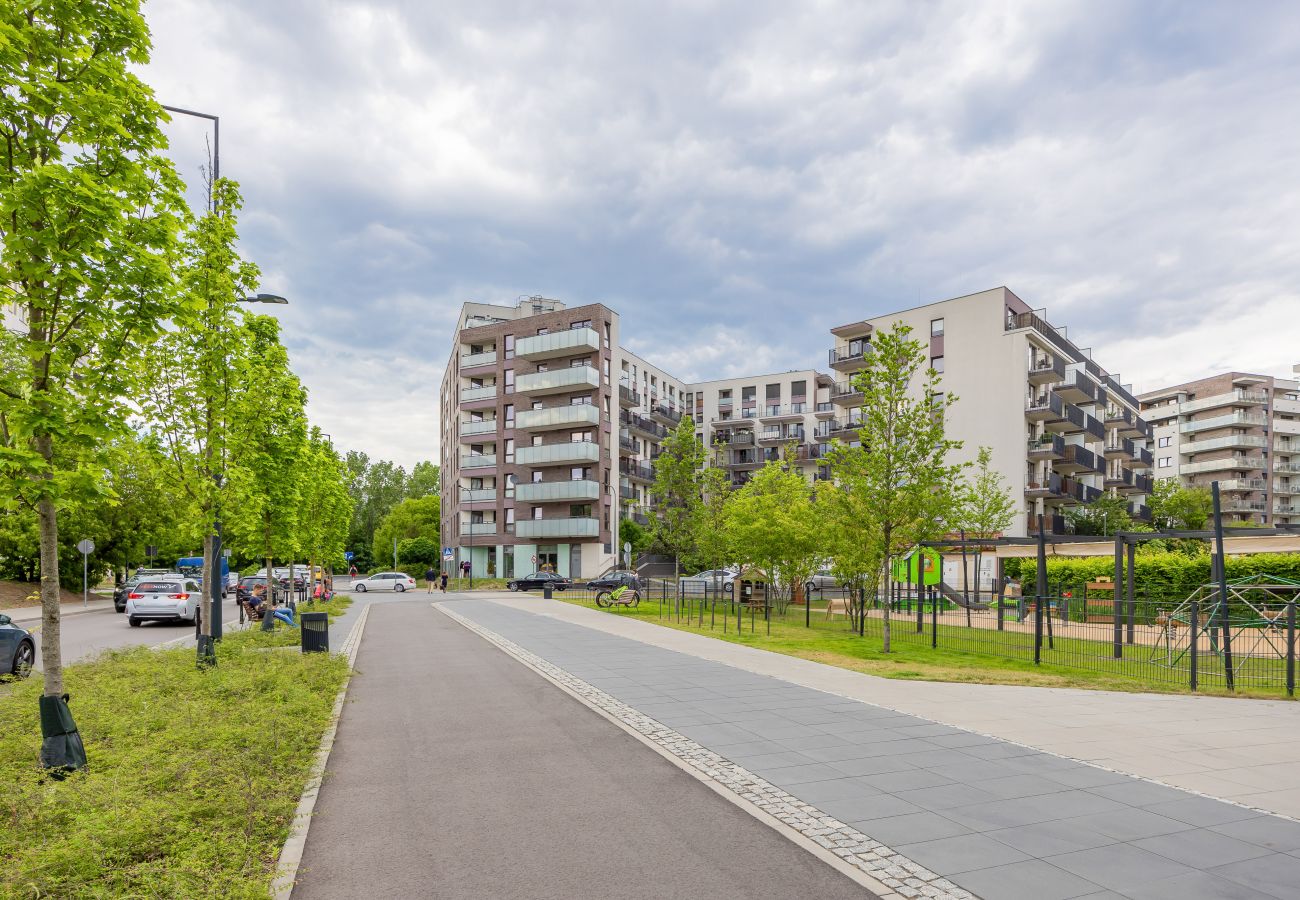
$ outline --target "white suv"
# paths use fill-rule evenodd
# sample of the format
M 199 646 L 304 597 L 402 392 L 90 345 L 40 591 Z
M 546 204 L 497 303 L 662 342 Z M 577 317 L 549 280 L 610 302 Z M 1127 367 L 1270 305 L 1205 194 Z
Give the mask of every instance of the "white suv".
M 194 624 L 199 621 L 201 592 L 195 580 L 175 576 L 171 578 L 155 578 L 140 581 L 128 595 L 126 608 L 129 624 L 134 627 L 145 621 L 177 621 Z

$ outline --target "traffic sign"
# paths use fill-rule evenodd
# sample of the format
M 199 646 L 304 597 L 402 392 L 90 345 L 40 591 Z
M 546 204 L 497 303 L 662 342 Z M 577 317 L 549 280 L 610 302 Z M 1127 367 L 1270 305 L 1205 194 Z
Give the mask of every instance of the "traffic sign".
M 629 542 L 624 542 L 623 547 L 623 551 L 626 553 L 630 553 L 632 546 Z
M 345 551 L 344 556 L 346 561 L 351 562 L 355 555 L 353 551 Z
M 444 547 L 442 551 L 442 557 L 444 561 L 452 561 L 454 558 L 454 550 L 450 547 Z
M 78 551 L 86 555 L 87 555 L 95 551 L 95 545 L 93 541 L 88 539 L 82 539 L 76 546 Z

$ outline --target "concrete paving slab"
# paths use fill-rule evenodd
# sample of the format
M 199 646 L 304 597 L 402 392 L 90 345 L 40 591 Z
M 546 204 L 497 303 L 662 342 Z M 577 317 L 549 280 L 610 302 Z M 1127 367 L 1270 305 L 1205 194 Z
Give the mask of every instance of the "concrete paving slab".
M 1078 876 L 1039 860 L 1028 860 L 966 873 L 961 877 L 967 888 L 986 900 L 1069 900 L 1087 892 L 1096 897 L 1097 885 Z M 1111 897 L 1124 900 L 1123 896 L 1112 893 Z

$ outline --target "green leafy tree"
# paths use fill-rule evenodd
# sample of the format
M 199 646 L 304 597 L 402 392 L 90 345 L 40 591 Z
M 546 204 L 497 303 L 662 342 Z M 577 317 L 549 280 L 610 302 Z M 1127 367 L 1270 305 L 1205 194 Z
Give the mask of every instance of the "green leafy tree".
M 430 461 L 422 461 L 415 464 L 406 483 L 406 495 L 408 499 L 419 498 L 438 494 L 440 489 L 440 468 L 437 464 Z
M 136 0 L 92 3 L 51 0 L 0 5 L 0 284 L 0 305 L 13 311 L 13 327 L 0 330 L 0 497 L 7 506 L 25 506 L 37 513 L 40 554 L 44 694 L 52 698 L 64 694 L 60 639 L 59 514 L 100 493 L 103 449 L 124 420 L 122 399 L 132 393 L 133 359 L 177 311 L 171 264 L 176 235 L 184 214 L 181 185 L 163 152 L 167 143 L 158 123 L 164 112 L 135 73 L 148 63 L 151 40 Z
M 956 523 L 965 533 L 968 538 L 983 542 L 999 536 L 1010 526 L 1014 518 L 1015 504 L 1001 473 L 991 467 L 991 449 L 980 446 L 973 472 L 963 485 L 954 514 Z M 975 572 L 975 598 L 978 603 L 980 592 L 979 576 L 983 546 L 977 546 L 974 556 Z
M 403 540 L 428 539 L 437 549 L 440 539 L 440 497 L 436 494 L 402 501 L 387 514 L 376 529 L 373 548 L 373 559 L 391 559 L 394 541 L 398 542 L 399 557 L 401 556 L 400 545 Z
M 298 475 L 301 509 L 298 531 L 300 550 L 306 556 L 310 573 L 318 566 L 340 568 L 345 564 L 344 551 L 353 514 L 352 500 L 349 492 L 346 466 L 317 428 L 312 428 L 306 446 L 298 458 Z
M 619 537 L 620 543 L 627 543 L 631 545 L 631 553 L 634 557 L 640 553 L 646 552 L 652 546 L 652 539 L 647 529 L 633 519 L 620 519 L 619 526 Z
M 701 499 L 700 475 L 705 459 L 705 449 L 695 434 L 695 425 L 690 416 L 684 416 L 661 444 L 661 452 L 654 462 L 655 481 L 652 488 L 653 504 L 649 512 L 649 529 L 655 544 L 674 557 L 675 575 L 679 575 L 681 562 L 696 551 L 694 524 Z
M 870 510 L 866 508 L 864 491 L 860 489 L 849 489 L 847 480 L 843 483 L 825 481 L 818 483 L 816 508 L 823 519 L 824 547 L 830 559 L 831 570 L 837 581 L 850 591 L 851 602 L 846 602 L 844 612 L 848 616 L 851 627 L 857 630 L 860 626 L 859 618 L 865 611 L 863 605 L 857 600 L 865 589 L 875 584 L 880 568 L 880 562 L 877 553 L 879 542 L 868 537 L 866 532 L 874 526 Z
M 855 376 L 854 385 L 863 393 L 859 447 L 850 447 L 834 441 L 829 456 L 832 473 L 841 489 L 853 494 L 852 506 L 866 518 L 861 538 L 869 544 L 865 551 L 877 574 L 873 583 L 885 584 L 890 560 L 931 536 L 940 523 L 950 521 L 962 466 L 947 463 L 948 454 L 962 445 L 945 437 L 944 423 L 947 411 L 956 398 L 940 390 L 941 376 L 927 365 L 921 342 L 909 338 L 911 328 L 896 322 L 891 330 L 876 332 L 872 352 L 866 356 L 866 368 Z M 883 651 L 890 652 L 890 609 L 884 604 Z
M 421 566 L 436 566 L 440 558 L 439 544 L 424 537 L 402 539 L 398 545 L 398 554 L 400 561 L 404 564 L 411 564 Z M 422 573 L 417 572 L 416 578 Z
M 1134 522 L 1128 511 L 1128 502 L 1126 498 L 1117 494 L 1105 493 L 1091 503 L 1074 507 L 1066 512 L 1066 517 L 1072 524 L 1076 534 L 1110 536 L 1120 531 L 1129 531 L 1134 529 Z
M 719 570 L 734 560 L 731 534 L 728 529 L 728 516 L 733 494 L 730 478 L 726 470 L 716 466 L 709 466 L 699 473 L 700 501 L 696 506 L 693 524 L 695 550 L 699 567 Z
M 347 542 L 354 548 L 371 547 L 379 522 L 399 503 L 407 497 L 407 476 L 404 468 L 386 460 L 371 461 L 365 452 L 349 451 L 344 459 L 348 477 L 348 489 L 353 501 L 353 518 Z M 376 558 L 383 558 L 384 554 L 376 554 Z
M 761 569 L 766 576 L 769 600 L 780 615 L 784 613 L 792 596 L 794 585 L 805 583 L 818 567 L 821 554 L 825 552 L 822 518 L 813 507 L 812 493 L 804 476 L 776 461 L 770 461 L 733 495 L 725 508 L 727 544 L 737 561 Z
M 1176 478 L 1163 478 L 1155 481 L 1152 491 L 1148 498 L 1153 520 L 1159 528 L 1173 530 L 1202 530 L 1207 527 L 1212 515 L 1213 505 L 1212 494 L 1209 488 L 1200 486 L 1182 487 Z

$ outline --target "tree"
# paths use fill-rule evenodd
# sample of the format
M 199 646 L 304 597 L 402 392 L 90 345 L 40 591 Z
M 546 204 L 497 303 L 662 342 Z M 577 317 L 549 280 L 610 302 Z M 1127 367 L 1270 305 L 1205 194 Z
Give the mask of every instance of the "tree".
M 347 541 L 352 547 L 369 549 L 374 540 L 375 531 L 380 521 L 407 496 L 407 476 L 403 468 L 387 460 L 371 461 L 365 452 L 349 451 L 344 460 L 348 476 L 348 489 L 353 501 L 353 518 Z M 383 554 L 376 554 L 376 558 L 383 558 Z
M 957 398 L 940 390 L 940 375 L 926 365 L 921 342 L 910 339 L 911 327 L 896 322 L 890 331 L 877 332 L 865 368 L 854 377 L 854 385 L 863 393 L 859 447 L 850 447 L 834 441 L 829 456 L 832 473 L 841 489 L 852 494 L 851 506 L 864 517 L 864 552 L 877 573 L 874 582 L 881 585 L 887 579 L 889 561 L 931 535 L 938 523 L 947 521 L 956 498 L 960 466 L 947 463 L 948 454 L 962 445 L 945 437 L 944 422 L 948 408 Z M 883 650 L 890 653 L 890 609 L 884 604 Z M 913 381 L 919 373 L 919 381 L 913 389 Z
M 1208 488 L 1200 486 L 1182 487 L 1176 478 L 1162 478 L 1155 481 L 1152 491 L 1148 498 L 1153 520 L 1159 528 L 1173 530 L 1204 530 L 1211 517 L 1213 508 L 1212 492 Z
M 805 583 L 816 570 L 824 547 L 822 517 L 814 510 L 809 487 L 803 475 L 776 461 L 770 461 L 736 492 L 725 508 L 727 545 L 738 561 L 758 568 L 765 574 L 769 599 L 782 615 L 793 595 L 794 586 Z
M 1090 504 L 1073 507 L 1066 512 L 1066 516 L 1074 528 L 1076 534 L 1110 536 L 1120 531 L 1132 530 L 1134 523 L 1128 511 L 1128 500 L 1118 494 L 1104 493 Z
M 415 464 L 406 482 L 406 497 L 410 499 L 439 494 L 440 486 L 440 466 L 430 461 L 422 461 Z
M 711 465 L 699 473 L 700 501 L 696 507 L 692 527 L 694 534 L 693 541 L 698 559 L 703 568 L 719 570 L 735 559 L 728 524 L 729 509 L 733 494 L 729 476 L 725 469 Z
M 373 547 L 373 559 L 391 559 L 394 541 L 398 542 L 400 557 L 400 543 L 405 540 L 424 539 L 432 542 L 436 548 L 440 544 L 440 496 L 435 494 L 414 499 L 404 500 L 385 516 L 376 529 Z
M 300 488 L 301 516 L 298 529 L 300 548 L 307 558 L 309 573 L 314 573 L 317 566 L 341 567 L 345 565 L 344 550 L 353 513 L 352 500 L 349 493 L 346 466 L 317 427 L 312 428 L 307 442 L 298 459 L 298 481 Z
M 979 577 L 982 553 L 982 542 L 995 538 L 1009 527 L 1014 517 L 1015 504 L 1000 472 L 991 468 L 991 450 L 987 447 L 979 447 L 973 478 L 968 479 L 963 487 L 955 517 L 958 525 L 968 537 L 981 542 L 975 553 L 975 600 L 979 601 L 980 582 Z
M 823 518 L 825 551 L 831 559 L 831 570 L 838 582 L 849 590 L 853 600 L 844 606 L 852 629 L 861 630 L 860 618 L 866 611 L 859 599 L 867 586 L 875 584 L 880 566 L 876 553 L 879 541 L 868 538 L 867 531 L 875 526 L 864 503 L 865 497 L 861 489 L 849 489 L 846 483 L 823 481 L 818 484 L 816 509 Z
M 398 556 L 401 562 L 427 566 L 436 566 L 440 558 L 439 544 L 424 537 L 401 540 L 398 545 Z
M 679 575 L 681 561 L 695 551 L 695 516 L 701 498 L 699 477 L 705 461 L 705 449 L 695 434 L 695 426 L 691 416 L 685 416 L 661 444 L 661 452 L 654 462 L 655 479 L 651 490 L 654 500 L 649 517 L 650 532 L 656 545 L 674 557 L 675 575 Z
M 59 512 L 98 493 L 102 448 L 123 419 L 122 398 L 131 394 L 132 361 L 177 310 L 170 263 L 184 207 L 180 182 L 163 152 L 167 142 L 158 124 L 163 111 L 134 72 L 149 62 L 150 38 L 136 0 L 94 3 L 53 0 L 38 4 L 6 4 L 0 7 L 0 204 L 0 304 L 14 309 L 19 328 L 0 332 L 0 498 L 36 511 L 39 529 L 44 690 L 42 707 L 66 716 L 60 641 Z M 62 734 L 46 729 L 41 761 L 49 768 L 79 767 L 85 759 L 75 728 Z
M 232 492 L 226 479 L 233 424 L 242 414 L 235 401 L 240 395 L 233 378 L 253 355 L 253 333 L 240 325 L 240 301 L 256 288 L 258 269 L 240 257 L 236 245 L 238 239 L 236 217 L 241 202 L 236 184 L 223 178 L 212 184 L 213 208 L 197 220 L 187 234 L 179 279 L 185 314 L 177 316 L 177 328 L 164 334 L 142 355 L 150 378 L 140 404 L 144 414 L 155 427 L 170 461 L 176 484 L 197 508 L 203 530 L 203 593 L 198 657 L 201 665 L 214 665 L 212 593 L 209 588 L 218 579 L 216 526 Z

